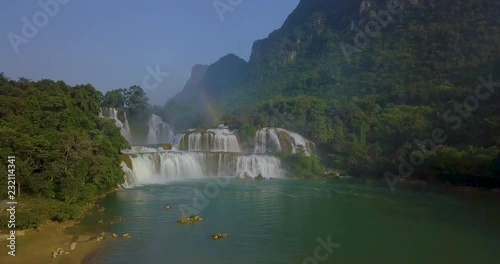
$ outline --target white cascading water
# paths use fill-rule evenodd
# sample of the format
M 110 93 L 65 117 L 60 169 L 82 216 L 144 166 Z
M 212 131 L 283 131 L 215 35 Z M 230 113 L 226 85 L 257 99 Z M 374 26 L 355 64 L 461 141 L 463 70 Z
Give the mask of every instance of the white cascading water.
M 256 178 L 259 174 L 266 178 L 277 178 L 284 177 L 286 172 L 283 170 L 279 159 L 271 155 L 263 154 L 272 151 L 287 151 L 291 153 L 304 152 L 308 155 L 314 154 L 314 144 L 308 140 L 295 133 L 276 128 L 266 128 L 257 132 L 256 139 L 255 154 L 247 155 L 241 154 L 238 139 L 234 132 L 225 127 L 219 126 L 218 128 L 203 130 L 189 130 L 173 138 L 173 151 L 141 146 L 133 146 L 129 149 L 121 152 L 128 157 L 122 164 L 126 179 L 124 186 L 128 187 L 151 184 L 163 184 L 173 180 L 191 178 L 214 177 L 249 177 Z M 150 125 L 154 123 L 159 124 L 158 120 L 150 120 Z
M 272 152 L 285 152 L 291 154 L 301 153 L 305 156 L 310 156 L 315 155 L 315 144 L 311 141 L 307 139 L 296 133 L 280 128 L 263 128 L 257 131 L 255 139 L 255 146 L 254 153 L 258 154 L 262 154 Z
M 170 143 L 174 135 L 174 133 L 168 123 L 163 122 L 163 120 L 158 116 L 153 114 L 149 120 L 148 124 L 149 128 L 148 136 L 147 138 L 148 144 L 159 144 Z
M 237 176 L 242 177 L 246 172 L 249 176 L 254 178 L 260 174 L 265 177 L 284 177 L 285 173 L 281 167 L 280 160 L 276 157 L 265 155 L 246 155 L 238 157 L 237 164 Z
M 120 121 L 118 117 L 118 111 L 116 108 L 106 107 L 102 107 L 100 111 L 99 116 L 105 118 L 112 119 L 114 120 L 117 127 L 120 128 L 121 135 L 128 141 L 132 140 L 131 139 L 131 134 L 130 129 L 127 118 L 126 113 L 122 113 L 124 114 L 124 122 Z
M 190 130 L 176 136 L 173 141 L 173 148 L 177 150 L 184 151 L 199 151 L 222 152 L 240 152 L 238 140 L 234 132 L 226 128 L 217 128 L 213 129 L 208 129 L 205 131 L 196 131 Z
M 246 174 L 251 177 L 255 177 L 260 174 L 266 177 L 272 177 L 277 178 L 284 177 L 285 171 L 281 169 L 281 165 L 279 159 L 275 157 L 266 155 L 242 155 L 234 153 L 186 152 L 167 151 L 147 154 L 130 154 L 132 169 L 123 164 L 126 177 L 126 187 L 131 187 L 135 185 L 160 184 L 173 180 L 188 178 L 197 178 L 221 176 L 222 177 L 229 177 L 242 176 Z

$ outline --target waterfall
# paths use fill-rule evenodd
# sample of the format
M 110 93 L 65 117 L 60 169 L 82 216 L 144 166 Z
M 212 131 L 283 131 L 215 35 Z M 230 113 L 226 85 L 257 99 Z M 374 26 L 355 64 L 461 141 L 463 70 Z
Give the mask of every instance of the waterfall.
M 246 172 L 249 176 L 254 178 L 260 174 L 266 177 L 284 177 L 285 172 L 281 167 L 280 160 L 276 157 L 265 155 L 246 155 L 238 157 L 237 164 L 237 176 L 243 176 Z
M 311 141 L 307 139 L 296 133 L 280 128 L 263 128 L 258 130 L 255 137 L 255 146 L 254 153 L 259 154 L 267 153 L 272 152 L 283 152 L 291 154 L 296 154 L 301 153 L 306 156 L 310 156 L 315 155 L 315 144 Z
M 242 176 L 246 172 L 248 176 L 255 177 L 261 173 L 264 177 L 273 177 L 275 178 L 284 177 L 285 173 L 281 168 L 280 160 L 275 157 L 266 155 L 243 155 L 236 153 L 193 152 L 163 151 L 163 152 L 140 154 L 129 154 L 131 166 L 131 169 L 124 163 L 121 164 L 124 169 L 126 180 L 125 187 L 130 187 L 135 185 L 160 184 L 173 180 L 189 178 L 215 177 L 216 176 L 229 177 Z
M 176 136 L 173 141 L 173 146 L 176 150 L 189 151 L 199 151 L 222 152 L 240 152 L 239 142 L 234 132 L 226 128 L 217 128 L 213 129 L 208 129 L 204 131 L 189 130 L 183 133 Z
M 100 111 L 99 116 L 105 118 L 112 119 L 114 120 L 117 127 L 120 128 L 121 135 L 128 141 L 132 140 L 131 139 L 131 135 L 130 128 L 128 122 L 127 117 L 125 112 L 123 112 L 124 116 L 124 121 L 122 122 L 118 117 L 118 111 L 116 108 L 106 107 L 102 107 Z
M 124 161 L 122 165 L 125 175 L 125 187 L 131 187 L 139 185 L 156 184 L 164 184 L 170 181 L 191 178 L 222 177 L 244 177 L 248 176 L 254 178 L 260 174 L 266 178 L 277 178 L 284 177 L 286 173 L 282 168 L 279 158 L 264 153 L 275 151 L 287 151 L 294 153 L 303 152 L 308 155 L 314 154 L 314 144 L 308 140 L 295 133 L 276 128 L 266 128 L 257 132 L 256 139 L 255 154 L 247 155 L 242 154 L 236 134 L 227 127 L 221 125 L 216 128 L 201 130 L 190 129 L 174 137 L 172 143 L 172 150 L 142 146 L 133 146 L 127 150 L 122 150 Z M 164 141 L 160 138 L 171 135 L 168 125 L 154 114 L 149 121 L 149 131 L 148 140 L 152 145 Z
M 149 120 L 148 124 L 149 128 L 148 136 L 147 138 L 148 144 L 154 144 L 171 143 L 171 141 L 173 137 L 174 132 L 173 131 L 170 127 L 168 123 L 163 122 L 163 120 L 158 116 L 153 114 Z

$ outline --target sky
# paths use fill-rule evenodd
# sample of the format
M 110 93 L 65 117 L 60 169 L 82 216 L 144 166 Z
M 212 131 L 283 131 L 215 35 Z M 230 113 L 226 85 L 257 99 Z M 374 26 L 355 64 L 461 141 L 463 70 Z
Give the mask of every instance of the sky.
M 145 0 L 138 1 L 101 0 L 0 0 L 0 71 L 13 80 L 22 77 L 34 80 L 47 79 L 62 80 L 71 85 L 90 83 L 99 90 L 103 92 L 119 88 L 127 88 L 133 85 L 139 85 L 144 87 L 152 104 L 163 105 L 167 99 L 180 91 L 189 77 L 192 67 L 196 64 L 211 64 L 226 54 L 233 53 L 248 61 L 253 41 L 267 37 L 269 33 L 281 26 L 287 17 L 298 4 L 299 0 Z

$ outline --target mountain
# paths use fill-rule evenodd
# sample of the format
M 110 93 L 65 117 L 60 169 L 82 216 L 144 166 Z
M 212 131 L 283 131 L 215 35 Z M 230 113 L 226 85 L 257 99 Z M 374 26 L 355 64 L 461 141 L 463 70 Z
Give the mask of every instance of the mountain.
M 224 57 L 208 67 L 203 77 L 203 92 L 213 100 L 205 100 L 201 112 L 211 109 L 217 109 L 216 121 L 222 121 L 244 130 L 270 126 L 280 126 L 303 134 L 317 143 L 323 162 L 329 166 L 347 170 L 352 175 L 382 175 L 389 171 L 393 174 L 418 176 L 427 180 L 434 179 L 459 184 L 496 185 L 500 175 L 491 168 L 498 168 L 499 156 L 500 137 L 497 132 L 500 127 L 500 96 L 494 87 L 500 76 L 500 2 L 480 0 L 335 0 L 302 0 L 280 28 L 254 43 L 249 62 Z M 440 130 L 447 140 L 432 142 L 420 165 L 413 156 L 433 133 Z M 401 171 L 402 164 L 410 164 L 411 170 Z M 209 124 L 197 121 L 189 125 Z
M 230 93 L 234 89 L 241 86 L 247 81 L 248 69 L 248 65 L 246 61 L 233 54 L 228 54 L 209 66 L 201 65 L 195 65 L 192 70 L 191 76 L 181 92 L 174 96 L 171 100 L 174 101 L 187 101 L 194 102 L 201 107 L 205 107 L 209 103 L 220 103 L 219 99 Z

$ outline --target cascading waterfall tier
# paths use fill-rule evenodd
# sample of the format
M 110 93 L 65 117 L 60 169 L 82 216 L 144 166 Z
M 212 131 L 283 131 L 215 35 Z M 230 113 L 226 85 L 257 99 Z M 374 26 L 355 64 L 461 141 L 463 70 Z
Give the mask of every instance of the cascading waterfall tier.
M 99 116 L 105 118 L 112 119 L 114 120 L 117 127 L 120 128 L 121 135 L 128 141 L 130 142 L 131 138 L 131 134 L 129 125 L 126 114 L 127 113 L 123 112 L 124 117 L 123 123 L 118 117 L 118 111 L 116 108 L 106 107 L 102 107 L 100 111 Z
M 189 130 L 176 136 L 173 141 L 173 149 L 181 151 L 198 151 L 221 152 L 240 152 L 240 149 L 238 139 L 234 133 L 235 132 L 225 128 L 214 128 L 216 129 L 198 130 Z
M 170 143 L 173 138 L 174 134 L 173 129 L 158 116 L 153 114 L 149 120 L 148 122 L 149 130 L 147 140 L 149 145 L 150 144 L 159 144 Z
M 305 156 L 310 156 L 315 155 L 315 144 L 311 141 L 307 139 L 296 133 L 280 128 L 263 128 L 257 131 L 255 139 L 255 146 L 254 153 L 259 154 L 274 152 L 282 152 L 290 154 L 301 154 Z
M 130 163 L 131 169 L 124 161 L 122 164 L 125 174 L 126 181 L 125 186 L 130 187 L 135 185 L 156 184 L 166 183 L 171 180 L 190 178 L 198 178 L 219 176 L 220 177 L 233 177 L 246 175 L 254 178 L 260 174 L 266 177 L 273 177 L 277 178 L 284 177 L 285 172 L 281 167 L 280 160 L 275 157 L 267 155 L 243 155 L 236 153 L 212 152 L 189 152 L 167 151 L 159 151 L 155 153 L 129 153 Z M 147 151 L 151 149 L 141 149 Z

